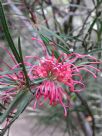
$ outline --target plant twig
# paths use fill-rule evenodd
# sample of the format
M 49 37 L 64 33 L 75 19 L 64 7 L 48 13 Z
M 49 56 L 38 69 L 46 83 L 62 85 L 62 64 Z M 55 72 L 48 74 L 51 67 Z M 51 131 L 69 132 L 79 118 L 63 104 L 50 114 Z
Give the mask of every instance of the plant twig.
M 85 99 L 82 98 L 80 94 L 76 93 L 77 97 L 79 98 L 81 102 L 86 108 L 92 119 L 92 128 L 93 132 L 92 136 L 95 136 L 95 120 L 93 114 L 88 105 Z

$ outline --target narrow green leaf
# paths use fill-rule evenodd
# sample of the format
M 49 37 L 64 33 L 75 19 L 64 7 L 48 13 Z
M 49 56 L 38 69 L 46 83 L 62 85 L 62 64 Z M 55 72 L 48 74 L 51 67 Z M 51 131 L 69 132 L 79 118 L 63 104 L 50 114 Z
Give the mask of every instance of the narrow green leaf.
M 63 62 L 62 61 L 60 57 L 60 53 L 59 55 L 58 51 L 55 50 L 54 53 L 55 58 L 60 60 L 59 61 L 59 62 Z
M 33 82 L 34 84 L 38 84 L 44 81 L 45 80 L 47 79 L 43 78 L 37 78 L 39 79 L 35 79 Z
M 52 41 L 48 38 L 49 37 L 42 35 L 44 34 L 40 34 L 41 38 L 46 46 L 47 49 L 50 55 L 52 53 L 52 49 L 50 44 L 49 46 L 49 42 L 54 42 Z M 59 49 L 63 51 L 64 53 L 69 54 L 71 52 L 67 49 L 65 48 L 67 47 L 64 47 L 59 44 L 56 45 L 60 48 Z
M 54 53 L 55 58 L 58 59 L 60 57 L 60 53 L 59 55 L 58 51 L 55 50 Z
M 22 62 L 21 66 L 23 69 L 24 74 L 26 79 L 26 83 L 30 90 L 29 79 L 29 77 L 28 77 L 26 69 L 24 64 L 22 52 L 21 46 L 20 37 L 18 39 L 18 47 L 21 60 L 21 64 Z
M 44 29 L 48 34 L 49 32 L 49 35 L 56 37 L 59 41 L 60 39 L 61 44 L 62 42 L 68 49 L 68 46 L 64 40 L 58 35 L 52 31 L 43 26 L 41 26 L 43 30 Z M 41 34 L 43 33 L 39 31 L 38 33 Z
M 0 118 L 0 124 L 4 122 L 4 121 L 12 110 L 16 107 L 17 107 L 17 106 L 21 101 L 25 93 L 25 91 L 20 91 L 16 96 L 7 109 Z
M 0 88 L 0 92 L 3 92 L 4 91 L 12 88 L 12 86 L 10 86 L 6 87 Z
M 17 111 L 14 118 L 12 119 L 14 120 L 21 114 L 30 102 L 32 100 L 33 96 L 31 92 L 29 91 L 27 91 L 23 96 L 23 98 L 19 105 L 17 107 Z
M 18 118 L 21 113 L 23 112 L 30 102 L 32 100 L 33 96 L 31 93 L 32 92 L 26 91 L 24 92 L 26 93 L 24 93 L 20 102 L 17 106 L 17 111 L 14 116 L 9 123 L 9 125 L 5 127 L 1 133 L 4 135 L 8 128 L 10 128 L 10 127 L 14 121 Z
M 58 44 L 57 44 L 60 50 L 62 50 L 64 53 L 69 54 L 70 54 L 70 51 L 62 46 Z
M 87 53 L 87 54 L 91 54 L 97 52 L 101 52 L 102 50 L 102 48 L 98 48 L 100 49 L 93 50 Z
M 42 34 L 40 34 L 40 36 L 46 47 L 49 54 L 51 55 L 52 53 L 52 48 L 49 44 L 50 41 L 51 43 L 51 40 L 47 37 Z
M 0 1 L 0 18 L 1 22 L 4 32 L 6 38 L 9 46 L 13 53 L 13 54 L 15 57 L 18 63 L 20 63 L 20 57 L 15 46 L 10 33 L 9 30 L 5 16 L 2 4 L 1 0 Z
M 0 103 L 0 108 L 1 108 L 5 110 L 6 109 L 3 104 Z
M 93 28 L 93 26 L 94 26 L 96 22 L 98 17 L 96 16 L 89 28 L 87 33 L 84 38 L 83 41 L 85 41 L 89 33 L 90 35 Z
M 75 66 L 80 66 L 91 63 L 89 62 L 82 62 L 80 63 L 79 63 Z
M 51 40 L 42 34 L 40 34 L 41 38 L 45 44 L 49 44 L 49 43 Z

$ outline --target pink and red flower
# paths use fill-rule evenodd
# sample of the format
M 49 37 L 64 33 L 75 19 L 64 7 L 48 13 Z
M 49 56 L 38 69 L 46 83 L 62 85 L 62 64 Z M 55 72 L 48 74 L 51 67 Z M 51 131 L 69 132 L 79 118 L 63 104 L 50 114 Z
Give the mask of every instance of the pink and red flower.
M 79 92 L 85 88 L 85 84 L 83 81 L 83 76 L 82 72 L 85 71 L 92 75 L 95 79 L 97 76 L 97 72 L 101 71 L 93 65 L 101 63 L 95 58 L 91 56 L 87 55 L 83 55 L 76 53 L 67 54 L 63 53 L 57 59 L 53 54 L 52 56 L 48 55 L 47 50 L 46 51 L 44 47 L 44 53 L 45 57 L 40 59 L 39 57 L 26 56 L 26 59 L 32 58 L 34 60 L 37 59 L 36 63 L 37 63 L 38 60 L 38 64 L 34 64 L 26 60 L 24 63 L 27 67 L 28 77 L 31 81 L 31 83 L 36 80 L 40 78 L 44 79 L 43 80 L 42 83 L 38 84 L 36 88 L 31 84 L 30 87 L 32 91 L 34 87 L 36 99 L 34 104 L 34 108 L 35 108 L 37 103 L 40 105 L 44 104 L 47 101 L 49 101 L 49 104 L 52 106 L 59 104 L 64 108 L 64 115 L 67 116 L 67 111 L 68 107 L 71 107 L 71 102 L 70 93 L 75 92 L 73 93 Z M 12 100 L 12 98 L 16 96 L 17 93 L 26 87 L 26 80 L 23 72 L 20 67 L 20 63 L 19 65 L 14 58 L 8 50 L 6 48 L 6 51 L 9 55 L 12 60 L 13 60 L 14 64 L 13 66 L 8 65 L 8 64 L 3 61 L 3 62 L 9 69 L 11 73 L 7 73 L 0 75 L 0 86 L 2 91 L 0 91 L 0 99 L 4 102 L 2 103 L 7 103 Z M 2 68 L 0 73 L 5 72 Z
M 20 68 L 20 64 L 18 64 L 12 54 L 5 48 L 3 48 L 10 57 L 10 58 L 13 62 L 13 63 L 12 67 L 11 65 L 7 63 L 2 60 L 1 60 L 3 63 L 7 68 L 7 70 L 4 70 L 2 67 L 0 74 L 1 72 L 0 77 L 0 100 L 5 104 L 10 103 L 13 98 L 14 97 L 15 97 L 18 92 L 23 89 L 26 84 L 26 82 L 25 77 L 23 72 Z
M 82 55 L 75 53 L 68 54 L 68 55 L 63 53 L 57 60 L 54 55 L 52 56 L 47 56 L 43 59 L 39 59 L 39 64 L 37 65 L 30 64 L 31 67 L 28 74 L 30 79 L 33 80 L 33 79 L 44 78 L 44 80 L 41 84 L 36 87 L 36 93 L 35 91 L 36 96 L 36 100 L 34 106 L 35 108 L 38 101 L 40 105 L 49 100 L 49 104 L 53 106 L 57 104 L 61 104 L 63 106 L 65 117 L 67 114 L 67 108 L 71 106 L 69 92 L 79 92 L 84 89 L 85 85 L 84 85 L 82 76 L 81 71 L 83 70 L 88 72 L 93 75 L 94 78 L 96 78 L 96 73 L 100 70 L 93 66 L 93 64 L 97 64 L 100 63 L 94 57 L 86 55 Z M 90 61 L 85 62 L 78 64 L 74 64 L 80 59 L 84 59 L 86 58 L 90 60 Z M 80 88 L 81 89 L 76 89 L 76 88 Z M 68 91 L 65 91 L 66 90 Z

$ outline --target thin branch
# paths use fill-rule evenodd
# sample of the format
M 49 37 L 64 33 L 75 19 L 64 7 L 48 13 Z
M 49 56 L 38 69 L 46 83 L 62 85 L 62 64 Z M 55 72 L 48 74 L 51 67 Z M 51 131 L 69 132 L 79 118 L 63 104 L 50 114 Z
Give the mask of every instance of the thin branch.
M 95 121 L 92 111 L 91 112 L 90 108 L 87 103 L 86 100 L 81 97 L 81 94 L 80 96 L 77 92 L 76 94 L 78 98 L 79 98 L 81 102 L 86 108 L 88 112 L 92 119 L 92 128 L 93 132 L 92 136 L 95 136 Z
M 18 15 L 19 15 L 19 17 L 27 28 L 32 34 L 32 35 L 36 37 L 38 35 L 36 33 L 32 31 L 33 29 L 33 27 L 30 22 L 29 19 L 24 16 L 20 9 L 16 7 L 14 3 L 13 4 L 12 0 L 7 0 L 9 4 L 10 3 L 9 7 L 10 5 L 10 7 L 13 11 L 15 13 Z M 27 22 L 27 20 L 28 20 L 28 21 Z
M 47 18 L 46 17 L 43 7 L 43 2 L 45 1 L 42 0 L 40 4 L 42 13 L 42 15 L 45 21 L 47 28 L 50 29 Z

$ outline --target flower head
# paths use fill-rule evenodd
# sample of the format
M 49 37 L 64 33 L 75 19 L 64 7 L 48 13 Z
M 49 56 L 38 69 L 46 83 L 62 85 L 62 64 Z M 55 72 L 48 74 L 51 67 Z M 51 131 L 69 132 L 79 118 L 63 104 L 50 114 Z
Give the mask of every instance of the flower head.
M 14 96 L 21 90 L 24 88 L 26 80 L 25 82 L 25 78 L 24 75 L 22 71 L 19 71 L 19 72 L 11 74 L 5 74 L 0 76 L 0 87 L 2 91 L 0 93 L 0 98 L 4 104 L 5 104 L 11 101 Z
M 46 79 L 36 88 L 36 101 L 34 106 L 36 107 L 36 104 L 38 100 L 40 105 L 46 101 L 49 100 L 49 104 L 52 105 L 60 104 L 63 106 L 64 110 L 65 116 L 67 115 L 67 107 L 71 106 L 70 105 L 70 98 L 68 94 L 68 92 L 76 92 L 80 92 L 85 86 L 82 80 L 82 76 L 81 71 L 83 70 L 88 72 L 93 75 L 94 78 L 96 78 L 96 74 L 92 71 L 94 70 L 96 72 L 100 70 L 98 69 L 91 65 L 91 64 L 95 64 L 99 63 L 95 58 L 87 55 L 81 55 L 76 53 L 72 53 L 68 55 L 66 54 L 62 54 L 58 59 L 53 56 L 48 56 L 43 59 L 40 59 L 39 61 L 39 65 L 32 65 L 28 74 L 31 80 L 33 79 L 44 78 Z M 79 60 L 77 59 L 85 59 L 83 58 L 87 58 L 91 60 L 84 63 L 76 64 L 78 65 L 74 64 Z M 65 88 L 69 91 L 66 93 Z M 40 100 L 45 99 L 42 101 Z M 78 89 L 75 88 L 77 87 Z
M 20 68 L 20 64 L 18 64 L 12 54 L 6 49 L 4 49 L 8 54 L 9 55 L 11 60 L 13 61 L 13 65 L 12 66 L 9 64 L 8 64 L 2 60 L 3 63 L 7 68 L 8 69 L 7 72 L 2 68 L 0 74 L 0 91 L 1 89 L 0 94 L 0 99 L 4 104 L 9 103 L 18 92 L 23 88 L 24 88 L 24 87 L 26 83 L 25 77 L 23 72 Z

